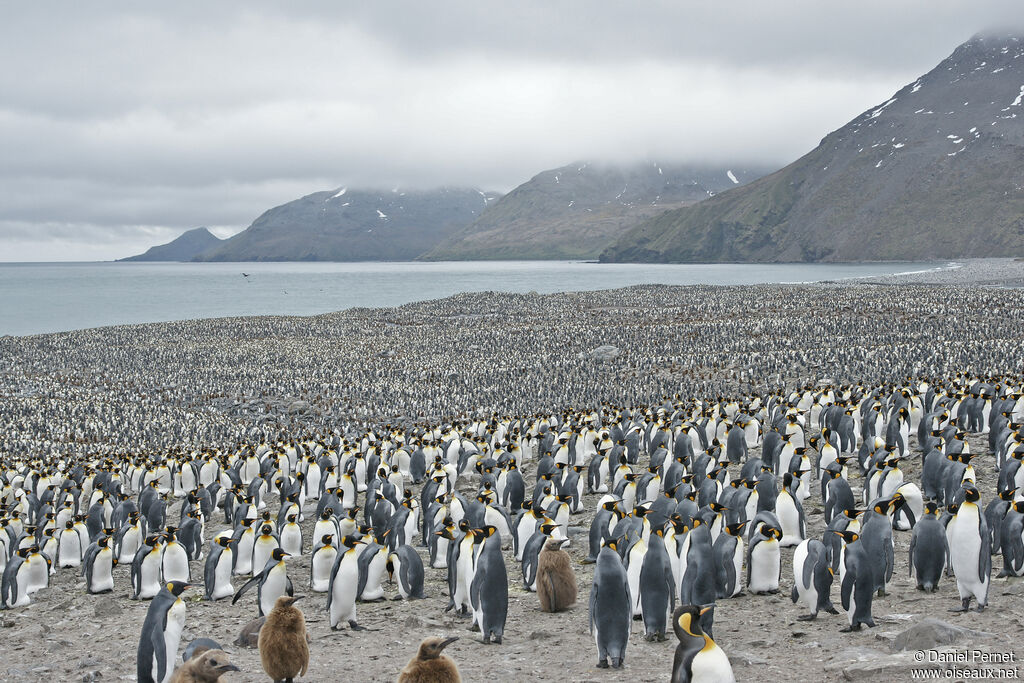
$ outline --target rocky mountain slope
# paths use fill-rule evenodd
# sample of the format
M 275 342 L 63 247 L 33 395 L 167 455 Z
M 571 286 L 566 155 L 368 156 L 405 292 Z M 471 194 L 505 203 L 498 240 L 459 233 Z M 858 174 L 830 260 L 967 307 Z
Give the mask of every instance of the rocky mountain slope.
M 638 225 L 601 254 L 601 261 L 710 262 L 733 261 L 836 261 L 917 259 L 1024 255 L 1024 38 L 978 36 L 963 44 L 934 69 L 823 139 L 815 150 L 773 174 L 690 207 L 668 212 Z
M 338 190 L 317 192 L 266 211 L 245 230 L 227 240 L 221 245 L 198 256 L 195 260 L 212 261 L 323 261 L 410 260 L 439 244 L 445 238 L 471 223 L 499 195 L 466 188 L 442 188 L 430 191 L 364 190 L 342 188 Z
M 191 261 L 197 256 L 208 250 L 215 248 L 222 243 L 222 240 L 213 235 L 207 228 L 201 227 L 187 231 L 171 242 L 165 244 L 152 247 L 142 254 L 120 259 L 120 261 Z
M 513 190 L 492 205 L 474 222 L 428 253 L 424 258 L 432 260 L 523 259 L 563 259 L 594 258 L 619 236 L 646 218 L 714 196 L 718 192 L 749 182 L 765 171 L 754 168 L 719 168 L 648 163 L 632 166 L 617 166 L 581 162 L 542 172 Z

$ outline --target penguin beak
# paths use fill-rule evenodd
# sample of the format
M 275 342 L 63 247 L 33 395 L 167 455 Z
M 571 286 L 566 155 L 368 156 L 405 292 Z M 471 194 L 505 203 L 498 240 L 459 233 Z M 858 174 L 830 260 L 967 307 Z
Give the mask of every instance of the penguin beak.
M 460 638 L 457 636 L 453 636 L 443 640 L 440 644 L 440 648 L 442 649 L 446 647 L 452 643 L 458 640 Z

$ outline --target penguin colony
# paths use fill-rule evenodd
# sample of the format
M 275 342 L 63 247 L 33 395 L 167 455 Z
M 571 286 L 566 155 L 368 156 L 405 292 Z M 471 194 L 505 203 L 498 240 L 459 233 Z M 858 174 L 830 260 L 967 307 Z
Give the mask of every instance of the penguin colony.
M 205 321 L 0 340 L 5 386 L 2 485 L 3 602 L 13 616 L 53 580 L 80 571 L 84 593 L 161 601 L 167 584 L 191 582 L 217 610 L 231 597 L 252 616 L 271 613 L 281 596 L 307 593 L 306 613 L 321 613 L 325 627 L 360 629 L 360 605 L 385 598 L 440 601 L 436 616 L 476 630 L 479 642 L 503 643 L 512 588 L 538 610 L 542 593 L 554 612 L 578 600 L 551 593 L 549 553 L 569 553 L 583 595 L 561 624 L 591 632 L 597 666 L 631 666 L 636 658 L 671 657 L 657 642 L 675 635 L 680 649 L 729 625 L 714 613 L 732 601 L 766 600 L 785 590 L 796 618 L 841 611 L 834 624 L 851 630 L 874 625 L 873 601 L 885 594 L 895 572 L 912 571 L 922 590 L 955 586 L 955 609 L 986 606 L 994 574 L 1024 575 L 1024 504 L 1017 500 L 1024 408 L 1019 354 L 1021 295 L 1012 291 L 899 287 L 636 288 L 589 295 L 466 295 L 384 311 L 354 311 L 318 318 Z M 177 598 L 166 606 L 168 625 L 152 631 L 152 654 L 181 640 Z M 613 362 L 597 362 L 584 351 L 606 342 L 623 350 Z M 224 406 L 253 389 L 263 394 L 254 413 Z M 288 396 L 304 403 L 292 412 L 275 412 L 270 396 Z M 820 508 L 827 528 L 811 535 L 808 511 Z M 689 662 L 691 672 L 721 665 L 718 656 Z M 445 595 L 423 591 L 440 578 Z M 909 557 L 895 554 L 895 542 L 912 547 Z M 470 404 L 473 384 L 484 402 Z

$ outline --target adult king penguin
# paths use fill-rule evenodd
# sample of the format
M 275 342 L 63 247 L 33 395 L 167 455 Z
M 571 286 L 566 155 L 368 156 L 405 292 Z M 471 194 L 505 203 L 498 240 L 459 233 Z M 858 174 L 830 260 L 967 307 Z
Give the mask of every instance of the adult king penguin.
M 671 683 L 734 683 L 735 679 L 730 662 L 722 649 L 701 629 L 700 608 L 690 605 L 680 605 L 673 614 L 673 628 L 679 641 L 675 651 Z
M 137 654 L 137 682 L 142 683 L 168 683 L 172 675 L 178 647 L 184 624 L 186 608 L 181 595 L 190 585 L 180 581 L 173 581 L 166 584 L 152 600 L 143 623 Z

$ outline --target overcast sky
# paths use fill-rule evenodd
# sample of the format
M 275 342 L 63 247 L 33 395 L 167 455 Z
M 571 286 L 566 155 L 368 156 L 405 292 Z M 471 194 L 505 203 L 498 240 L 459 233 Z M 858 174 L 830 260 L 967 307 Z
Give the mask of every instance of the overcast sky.
M 728 2 L 553 0 L 354 2 L 19 2 L 0 0 L 0 261 L 103 260 L 129 256 L 204 224 L 222 237 L 241 230 L 265 210 L 308 193 L 343 186 L 372 187 L 462 185 L 506 191 L 541 171 L 578 160 L 708 162 L 729 166 L 786 164 L 813 148 L 822 137 L 928 70 L 976 32 L 1010 28 L 1020 14 L 1020 1 L 868 0 L 854 2 L 735 0 Z

